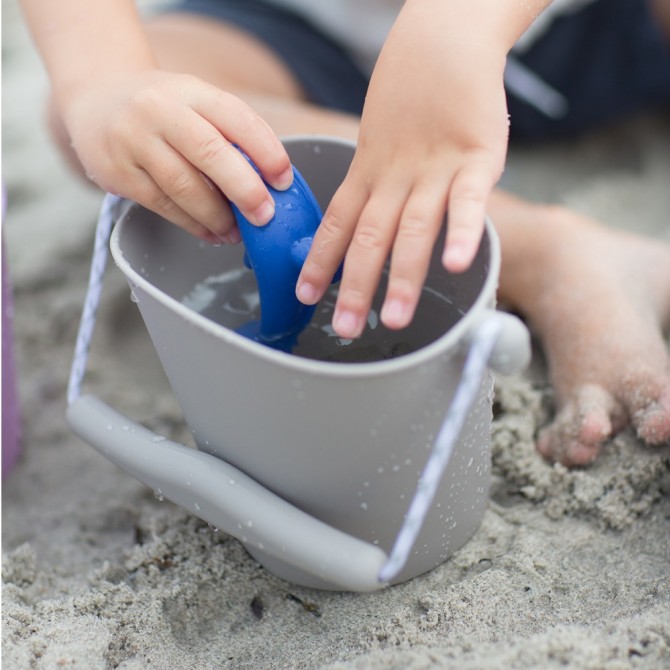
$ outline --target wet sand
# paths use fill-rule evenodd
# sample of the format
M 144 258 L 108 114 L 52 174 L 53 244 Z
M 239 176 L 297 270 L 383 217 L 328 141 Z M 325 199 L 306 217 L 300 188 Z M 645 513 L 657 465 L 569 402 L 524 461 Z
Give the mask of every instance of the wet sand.
M 594 466 L 573 471 L 544 462 L 535 452 L 532 438 L 550 414 L 552 397 L 539 350 L 527 374 L 497 378 L 493 432 L 493 483 L 487 512 L 476 535 L 446 563 L 418 579 L 373 595 L 315 591 L 283 582 L 258 565 L 238 542 L 155 495 L 73 436 L 65 421 L 65 387 L 85 288 L 99 197 L 69 175 L 51 148 L 41 123 L 40 103 L 45 93 L 44 75 L 20 25 L 14 0 L 3 0 L 3 178 L 9 199 L 3 239 L 15 289 L 15 328 L 24 436 L 22 459 L 3 484 L 2 661 L 6 668 L 167 669 L 279 668 L 382 669 L 603 668 L 609 670 L 670 668 L 670 446 L 645 448 L 629 430 L 614 438 Z M 629 121 L 575 142 L 513 150 L 503 183 L 521 195 L 563 203 L 615 225 L 670 240 L 670 126 L 666 120 L 649 117 Z M 162 434 L 187 442 L 191 440 L 121 274 L 110 266 L 85 387 Z

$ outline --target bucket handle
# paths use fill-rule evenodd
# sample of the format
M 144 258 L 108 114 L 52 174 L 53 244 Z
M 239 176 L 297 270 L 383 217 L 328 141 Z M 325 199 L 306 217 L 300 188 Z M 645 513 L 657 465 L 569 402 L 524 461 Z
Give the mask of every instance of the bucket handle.
M 261 551 L 336 588 L 352 591 L 368 592 L 384 588 L 399 572 L 405 564 L 448 462 L 454 444 L 488 367 L 506 373 L 521 369 L 530 359 L 529 335 L 524 325 L 514 316 L 488 309 L 466 338 L 469 348 L 461 380 L 422 474 L 404 522 L 389 556 L 377 546 L 354 537 L 318 520 L 276 495 L 236 468 L 216 457 L 169 440 L 128 419 L 94 396 L 80 394 L 101 291 L 110 233 L 124 200 L 108 194 L 103 202 L 98 224 L 88 289 L 78 335 L 68 389 L 67 420 L 73 431 L 103 455 L 152 488 L 160 498 L 165 497 L 236 538 L 251 549 Z

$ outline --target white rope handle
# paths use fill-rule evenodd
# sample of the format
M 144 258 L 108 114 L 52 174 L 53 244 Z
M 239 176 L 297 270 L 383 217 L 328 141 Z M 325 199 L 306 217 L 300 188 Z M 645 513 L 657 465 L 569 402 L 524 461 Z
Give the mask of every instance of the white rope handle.
M 87 363 L 90 346 L 94 330 L 97 310 L 100 300 L 105 269 L 108 256 L 108 246 L 112 228 L 122 199 L 118 196 L 107 194 L 102 203 L 96 229 L 93 255 L 86 296 L 78 332 L 68 386 L 67 395 L 68 404 L 72 403 L 80 394 Z
M 508 56 L 504 74 L 504 83 L 509 91 L 523 101 L 532 106 L 541 113 L 552 119 L 561 119 L 569 112 L 569 103 L 565 96 L 548 84 L 520 61 L 512 56 Z
M 433 448 L 419 480 L 414 496 L 388 559 L 382 567 L 377 579 L 383 583 L 391 581 L 402 569 L 407 561 L 432 503 L 438 486 L 448 465 L 455 443 L 458 438 L 473 401 L 479 392 L 481 380 L 502 327 L 501 321 L 496 318 L 489 318 L 478 330 L 469 349 L 460 382 L 446 416 L 435 441 Z

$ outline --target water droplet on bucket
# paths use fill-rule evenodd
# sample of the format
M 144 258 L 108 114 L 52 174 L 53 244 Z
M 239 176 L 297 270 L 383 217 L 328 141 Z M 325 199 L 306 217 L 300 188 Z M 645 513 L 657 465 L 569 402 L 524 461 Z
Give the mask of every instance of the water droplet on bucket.
M 161 489 L 155 489 L 154 492 L 154 497 L 160 502 L 164 501 L 164 496 Z

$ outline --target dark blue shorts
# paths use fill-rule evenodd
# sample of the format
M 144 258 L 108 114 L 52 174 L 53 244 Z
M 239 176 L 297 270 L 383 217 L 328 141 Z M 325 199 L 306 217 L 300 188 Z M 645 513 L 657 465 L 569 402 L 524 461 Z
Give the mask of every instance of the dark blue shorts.
M 510 113 L 512 137 L 541 138 L 575 134 L 644 109 L 670 105 L 670 48 L 665 44 L 644 0 L 598 0 L 577 11 L 557 18 L 546 33 L 527 51 L 515 57 L 520 63 L 563 97 L 567 103 L 567 111 L 556 119 L 546 115 L 508 89 L 508 108 Z M 303 18 L 259 0 L 179 0 L 171 10 L 208 16 L 245 30 L 273 49 L 293 73 L 312 103 L 355 114 L 361 114 L 368 81 L 343 48 Z

